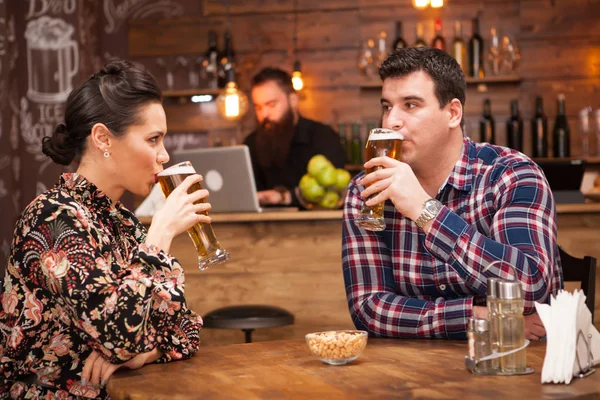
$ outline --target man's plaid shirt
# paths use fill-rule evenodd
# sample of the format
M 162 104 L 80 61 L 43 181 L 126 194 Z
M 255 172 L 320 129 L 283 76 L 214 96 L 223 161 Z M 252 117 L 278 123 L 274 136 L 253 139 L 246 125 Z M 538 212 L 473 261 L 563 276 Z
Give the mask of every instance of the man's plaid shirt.
M 467 319 L 472 315 L 472 305 L 485 305 L 487 277 L 515 278 L 510 265 L 515 267 L 517 278 L 523 285 L 526 315 L 535 312 L 534 301 L 545 302 L 562 287 L 562 272 L 558 253 L 556 215 L 552 192 L 540 168 L 523 154 L 507 148 L 474 142 L 465 137 L 462 155 L 436 198 L 444 204 L 427 235 L 412 221 L 400 214 L 388 200 L 384 212 L 387 228 L 381 232 L 372 232 L 355 227 L 354 222 L 363 202 L 360 193 L 365 188 L 355 182 L 362 174 L 354 178 L 350 184 L 344 207 L 343 240 L 343 271 L 349 308 L 354 324 L 376 336 L 440 338 L 466 338 Z M 507 263 L 498 263 L 486 270 L 487 265 L 496 260 L 503 260 Z

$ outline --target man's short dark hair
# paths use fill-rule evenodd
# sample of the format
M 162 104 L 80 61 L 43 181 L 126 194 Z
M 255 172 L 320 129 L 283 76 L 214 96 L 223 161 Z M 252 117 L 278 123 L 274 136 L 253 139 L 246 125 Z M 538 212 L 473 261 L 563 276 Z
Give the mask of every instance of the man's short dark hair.
M 252 78 L 251 88 L 261 85 L 267 82 L 272 81 L 276 83 L 286 94 L 294 93 L 295 91 L 292 84 L 292 79 L 289 73 L 281 69 L 272 67 L 267 67 L 263 69 Z
M 438 49 L 422 47 L 420 48 L 410 48 L 400 49 L 390 54 L 385 61 L 383 61 L 379 69 L 379 74 L 382 81 L 388 78 L 398 78 L 403 77 L 417 71 L 424 71 L 431 77 L 434 83 L 434 91 L 441 108 L 447 105 L 452 99 L 457 98 L 461 103 L 464 109 L 466 98 L 466 84 L 464 74 L 457 61 L 446 52 Z

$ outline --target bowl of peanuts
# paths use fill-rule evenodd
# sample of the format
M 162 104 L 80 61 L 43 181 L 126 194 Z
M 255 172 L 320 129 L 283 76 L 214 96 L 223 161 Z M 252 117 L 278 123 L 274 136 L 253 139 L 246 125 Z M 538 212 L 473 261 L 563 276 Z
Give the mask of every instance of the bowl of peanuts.
M 363 351 L 367 343 L 368 335 L 366 331 L 356 330 L 341 330 L 337 331 L 329 331 L 310 333 L 305 336 L 306 341 L 309 348 L 313 355 L 323 362 L 332 365 L 344 365 L 356 359 Z

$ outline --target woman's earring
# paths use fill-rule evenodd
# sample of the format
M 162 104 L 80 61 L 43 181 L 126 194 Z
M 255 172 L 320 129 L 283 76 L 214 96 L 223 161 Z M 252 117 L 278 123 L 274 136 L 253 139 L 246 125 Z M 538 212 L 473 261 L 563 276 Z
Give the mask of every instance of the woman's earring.
M 103 154 L 105 158 L 108 158 L 110 155 L 107 149 L 106 148 Z

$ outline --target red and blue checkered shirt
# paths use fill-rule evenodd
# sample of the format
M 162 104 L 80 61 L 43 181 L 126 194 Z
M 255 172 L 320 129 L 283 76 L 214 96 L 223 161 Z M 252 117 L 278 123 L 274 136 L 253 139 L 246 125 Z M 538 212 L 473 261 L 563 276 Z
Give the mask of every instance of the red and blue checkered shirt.
M 360 193 L 365 188 L 355 182 L 362 174 L 354 178 L 350 184 L 344 207 L 343 240 L 343 271 L 350 314 L 357 328 L 369 331 L 371 335 L 384 337 L 465 338 L 468 318 L 472 315 L 472 305 L 485 305 L 487 277 L 514 279 L 513 266 L 523 287 L 525 314 L 535 313 L 534 302 L 549 302 L 550 296 L 562 288 L 562 274 L 557 244 L 556 212 L 552 192 L 540 168 L 526 156 L 511 149 L 472 141 L 465 137 L 461 157 L 436 197 L 444 206 L 433 222 L 427 235 L 412 221 L 398 212 L 390 201 L 386 202 L 384 212 L 387 228 L 380 232 L 367 231 L 353 225 L 363 202 Z M 505 260 L 488 268 L 489 263 L 497 260 Z

